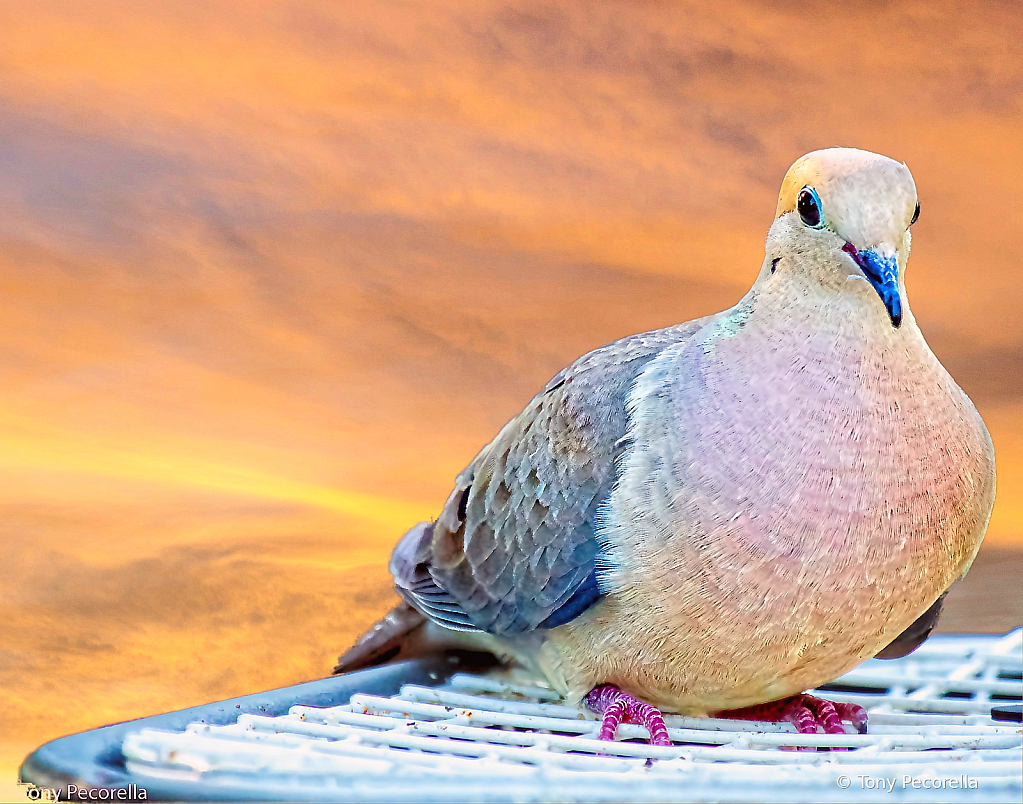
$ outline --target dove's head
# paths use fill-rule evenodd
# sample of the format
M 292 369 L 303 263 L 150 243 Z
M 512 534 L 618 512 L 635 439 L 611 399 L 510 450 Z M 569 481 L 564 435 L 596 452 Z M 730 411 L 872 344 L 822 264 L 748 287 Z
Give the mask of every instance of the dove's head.
M 812 152 L 796 161 L 785 176 L 779 198 L 776 218 L 767 242 L 769 272 L 793 272 L 829 293 L 856 293 L 896 328 L 901 326 L 905 304 L 902 276 L 910 249 L 910 227 L 920 213 L 914 180 L 906 165 L 881 155 L 855 149 L 836 148 Z M 874 290 L 866 293 L 865 282 Z

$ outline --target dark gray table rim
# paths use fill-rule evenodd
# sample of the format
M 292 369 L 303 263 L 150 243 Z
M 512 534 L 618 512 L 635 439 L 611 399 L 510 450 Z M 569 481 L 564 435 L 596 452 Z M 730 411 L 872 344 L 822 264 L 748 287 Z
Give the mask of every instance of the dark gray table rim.
M 115 724 L 59 738 L 42 745 L 26 758 L 19 771 L 20 781 L 58 790 L 60 801 L 68 801 L 68 785 L 75 785 L 80 789 L 131 790 L 132 783 L 145 790 L 147 800 L 245 800 L 272 801 L 294 800 L 298 790 L 275 790 L 265 785 L 233 786 L 228 790 L 220 790 L 199 784 L 161 779 L 135 777 L 127 770 L 121 747 L 127 735 L 148 728 L 180 731 L 192 723 L 223 725 L 235 722 L 241 714 L 251 713 L 272 716 L 286 714 L 293 705 L 332 706 L 347 702 L 354 693 L 393 695 L 405 684 L 438 685 L 460 670 L 470 670 L 475 667 L 454 656 L 438 656 L 389 664 L 339 676 L 317 680 Z M 103 798 L 108 801 L 124 801 L 117 798 Z

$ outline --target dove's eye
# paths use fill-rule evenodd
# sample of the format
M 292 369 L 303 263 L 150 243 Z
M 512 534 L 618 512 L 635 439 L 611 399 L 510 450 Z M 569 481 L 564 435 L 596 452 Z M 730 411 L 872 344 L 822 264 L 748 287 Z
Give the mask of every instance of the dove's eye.
M 910 222 L 910 227 L 918 220 L 920 213 L 920 203 L 917 201 L 913 216 Z
M 808 186 L 800 190 L 797 200 L 797 209 L 802 222 L 807 226 L 813 228 L 821 228 L 823 225 L 823 216 L 819 197 L 814 189 Z

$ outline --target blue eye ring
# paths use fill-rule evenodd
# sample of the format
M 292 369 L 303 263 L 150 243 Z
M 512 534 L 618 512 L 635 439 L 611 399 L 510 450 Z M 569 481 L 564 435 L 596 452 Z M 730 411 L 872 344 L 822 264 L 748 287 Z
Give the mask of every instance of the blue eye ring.
M 811 186 L 804 186 L 798 194 L 796 208 L 801 220 L 807 227 L 815 229 L 823 228 L 825 224 L 821 202 L 816 191 Z

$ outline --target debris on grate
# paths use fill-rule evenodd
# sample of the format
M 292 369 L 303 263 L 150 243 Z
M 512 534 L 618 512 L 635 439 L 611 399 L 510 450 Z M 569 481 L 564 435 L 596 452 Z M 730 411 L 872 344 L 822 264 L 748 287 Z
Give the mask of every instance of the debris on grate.
M 122 745 L 128 771 L 142 783 L 147 776 L 195 782 L 198 797 L 231 798 L 231 789 L 258 785 L 271 797 L 280 790 L 301 799 L 376 801 L 764 801 L 1019 801 L 1023 795 L 1023 731 L 1018 723 L 991 716 L 1023 698 L 1023 628 L 1001 638 L 935 637 L 905 659 L 870 661 L 818 692 L 832 700 L 860 703 L 870 711 L 869 733 L 799 735 L 788 725 L 666 715 L 673 747 L 649 746 L 643 726 L 621 725 L 618 743 L 597 741 L 599 722 L 587 710 L 562 704 L 558 695 L 516 670 L 485 675 L 456 675 L 441 687 L 406 686 L 394 697 L 355 694 L 346 705 L 323 708 L 298 705 L 278 718 L 246 714 L 229 726 L 192 725 L 181 733 L 145 729 L 129 736 Z

